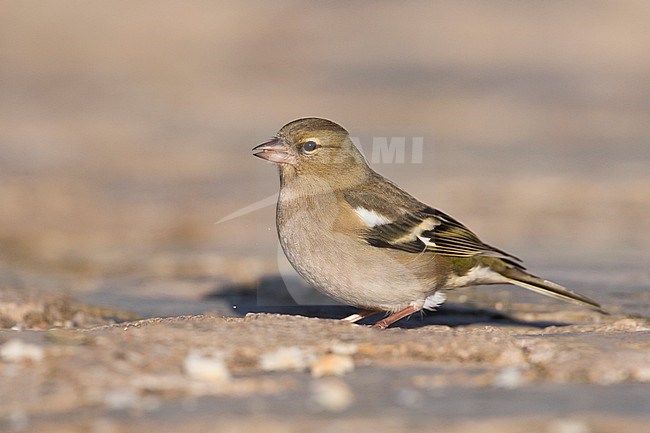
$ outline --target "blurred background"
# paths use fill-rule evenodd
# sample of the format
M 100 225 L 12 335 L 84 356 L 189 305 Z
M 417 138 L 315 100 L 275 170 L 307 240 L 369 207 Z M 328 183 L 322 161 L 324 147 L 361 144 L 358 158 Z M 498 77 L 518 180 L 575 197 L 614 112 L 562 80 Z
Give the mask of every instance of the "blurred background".
M 472 228 L 486 241 L 525 258 L 530 268 L 624 309 L 647 303 L 650 273 L 650 3 L 642 0 L 621 2 L 497 1 L 348 2 L 82 1 L 4 1 L 0 5 L 0 286 L 4 290 L 33 290 L 71 294 L 89 302 L 111 305 L 150 315 L 229 310 L 230 305 L 207 302 L 212 294 L 233 288 L 254 287 L 261 278 L 275 275 L 286 264 L 278 257 L 273 205 L 215 225 L 221 219 L 278 191 L 276 169 L 252 157 L 250 149 L 296 117 L 328 117 L 344 126 L 366 146 L 376 137 L 424 137 L 423 163 L 377 164 L 373 167 L 425 202 L 444 210 Z

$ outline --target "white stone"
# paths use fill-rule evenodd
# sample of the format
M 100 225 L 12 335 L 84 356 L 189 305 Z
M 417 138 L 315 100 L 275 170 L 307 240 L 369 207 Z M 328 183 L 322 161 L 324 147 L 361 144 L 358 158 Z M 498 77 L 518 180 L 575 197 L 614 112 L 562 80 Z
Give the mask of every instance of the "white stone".
M 10 362 L 26 362 L 24 361 L 38 362 L 42 361 L 44 354 L 44 349 L 40 346 L 33 344 L 25 343 L 22 339 L 12 339 L 5 343 L 0 349 L 0 358 Z
M 358 350 L 358 345 L 353 343 L 345 343 L 340 341 L 334 343 L 330 346 L 330 350 L 333 354 L 350 356 L 356 354 Z
M 260 367 L 266 371 L 304 371 L 308 366 L 312 357 L 296 347 L 283 347 L 271 352 L 269 352 L 262 355 L 260 361 Z
M 320 409 L 331 412 L 340 412 L 350 407 L 354 401 L 354 395 L 352 389 L 345 383 L 338 379 L 329 378 L 325 380 L 320 380 L 314 383 L 312 387 L 312 399 Z
M 515 367 L 507 367 L 500 370 L 496 375 L 493 382 L 493 385 L 500 388 L 510 389 L 514 389 L 519 387 L 523 384 L 522 377 L 522 373 L 520 369 Z
M 187 375 L 195 379 L 214 382 L 224 382 L 230 380 L 230 373 L 222 357 L 219 353 L 206 354 L 196 350 L 191 350 L 185 358 L 183 365 L 183 369 Z

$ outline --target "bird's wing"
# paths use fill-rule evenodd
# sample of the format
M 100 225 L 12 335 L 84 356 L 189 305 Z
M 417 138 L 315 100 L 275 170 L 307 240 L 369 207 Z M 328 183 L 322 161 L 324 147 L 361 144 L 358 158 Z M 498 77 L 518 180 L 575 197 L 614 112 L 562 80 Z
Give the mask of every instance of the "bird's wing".
M 465 257 L 484 256 L 501 258 L 521 269 L 520 259 L 482 242 L 475 234 L 458 221 L 442 212 L 425 205 L 410 196 L 401 196 L 396 200 L 392 193 L 387 196 L 393 198 L 390 204 L 386 203 L 385 193 L 380 196 L 364 191 L 349 191 L 344 194 L 344 198 L 357 213 L 366 226 L 359 232 L 359 236 L 374 247 L 396 249 L 411 253 L 431 252 L 449 257 Z M 400 189 L 400 193 L 407 194 Z

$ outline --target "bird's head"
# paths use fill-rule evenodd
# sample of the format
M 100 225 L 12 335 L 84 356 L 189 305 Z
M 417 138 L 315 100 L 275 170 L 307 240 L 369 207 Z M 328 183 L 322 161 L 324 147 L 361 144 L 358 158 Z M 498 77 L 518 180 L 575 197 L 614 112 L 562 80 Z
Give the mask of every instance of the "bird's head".
M 369 169 L 363 156 L 352 142 L 348 133 L 343 127 L 329 120 L 318 118 L 303 118 L 291 122 L 282 127 L 273 139 L 257 146 L 253 149 L 254 155 L 274 163 L 279 164 L 281 177 L 286 180 L 299 177 L 314 176 L 326 181 L 336 183 L 342 182 L 346 178 L 363 178 Z

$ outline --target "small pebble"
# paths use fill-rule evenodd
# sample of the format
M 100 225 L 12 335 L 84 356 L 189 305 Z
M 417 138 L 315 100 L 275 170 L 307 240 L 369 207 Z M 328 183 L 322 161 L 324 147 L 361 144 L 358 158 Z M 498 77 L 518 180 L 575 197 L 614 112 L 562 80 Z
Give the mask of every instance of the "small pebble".
M 549 433 L 589 433 L 592 431 L 589 427 L 584 421 L 572 419 L 559 419 L 549 423 L 547 431 Z
M 339 379 L 329 378 L 324 380 L 320 380 L 314 383 L 312 387 L 312 399 L 320 409 L 331 412 L 339 412 L 343 411 L 351 406 L 354 400 L 354 395 L 352 389 L 345 383 Z
M 612 328 L 623 331 L 645 331 L 649 329 L 642 325 L 637 320 L 629 318 L 624 318 L 626 319 L 621 319 L 616 321 L 612 324 Z
M 633 370 L 632 374 L 635 379 L 641 382 L 650 382 L 650 365 L 646 365 L 648 366 L 640 366 Z
M 184 370 L 187 375 L 195 379 L 216 382 L 224 382 L 230 379 L 230 373 L 221 356 L 219 353 L 205 354 L 196 350 L 191 350 L 185 359 L 183 365 Z
M 623 368 L 604 368 L 601 364 L 601 366 L 592 367 L 588 372 L 589 379 L 595 383 L 602 385 L 608 385 L 620 383 L 625 381 L 629 379 L 630 373 L 629 369 Z
M 522 374 L 520 368 L 511 367 L 507 367 L 500 370 L 496 375 L 493 381 L 493 385 L 500 388 L 510 389 L 514 389 L 520 387 L 522 383 Z
M 311 356 L 306 353 L 297 347 L 285 347 L 277 349 L 276 351 L 266 353 L 261 356 L 260 363 L 261 368 L 266 371 L 303 371 L 308 367 Z
M 10 362 L 40 362 L 44 356 L 44 349 L 40 346 L 34 344 L 26 343 L 20 339 L 11 339 L 0 348 L 0 358 Z
M 356 354 L 358 351 L 358 345 L 353 343 L 336 342 L 331 345 L 330 349 L 331 353 L 338 355 L 345 355 L 350 356 Z
M 354 364 L 353 359 L 349 356 L 343 355 L 329 354 L 320 357 L 310 365 L 311 375 L 316 378 L 319 378 L 325 376 L 341 376 L 354 370 Z

